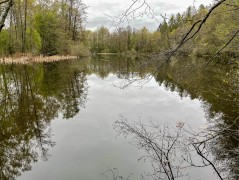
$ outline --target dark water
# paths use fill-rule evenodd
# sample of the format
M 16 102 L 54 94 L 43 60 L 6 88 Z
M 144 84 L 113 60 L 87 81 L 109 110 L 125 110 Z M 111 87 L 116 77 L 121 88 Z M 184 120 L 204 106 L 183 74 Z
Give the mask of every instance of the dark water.
M 106 179 L 101 173 L 110 168 L 116 168 L 120 175 L 126 177 L 130 175 L 132 180 L 140 179 L 142 173 L 152 171 L 149 163 L 137 160 L 145 153 L 129 143 L 130 139 L 120 137 L 116 138 L 116 133 L 111 125 L 123 115 L 130 121 L 139 121 L 147 123 L 149 121 L 164 123 L 174 126 L 179 122 L 187 122 L 192 128 L 199 129 L 210 121 L 220 120 L 222 125 L 237 130 L 238 126 L 233 126 L 238 120 L 239 113 L 238 82 L 238 68 L 225 66 L 199 66 L 204 60 L 189 59 L 179 63 L 176 60 L 167 67 L 155 74 L 155 65 L 143 66 L 141 60 L 136 58 L 112 57 L 97 57 L 97 58 L 28 65 L 0 65 L 0 75 L 1 79 L 0 90 L 0 179 L 37 180 L 47 180 Z M 223 154 L 223 148 L 238 151 L 238 139 L 226 134 L 217 143 L 220 150 L 214 153 L 215 159 L 230 162 L 225 165 L 234 174 L 238 172 L 238 160 L 235 153 Z M 196 168 L 190 170 L 188 176 L 192 179 L 217 179 L 211 168 Z M 137 81 L 122 89 L 132 78 L 143 79 L 146 81 Z

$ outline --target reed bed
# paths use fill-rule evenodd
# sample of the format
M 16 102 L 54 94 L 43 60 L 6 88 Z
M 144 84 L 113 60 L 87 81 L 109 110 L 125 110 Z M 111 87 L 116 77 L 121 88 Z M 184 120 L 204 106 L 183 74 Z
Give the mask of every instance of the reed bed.
M 46 62 L 53 62 L 72 59 L 77 59 L 77 56 L 69 56 L 71 55 L 63 56 L 56 55 L 52 56 L 45 56 L 39 55 L 41 56 L 28 56 L 12 57 L 5 57 L 1 58 L 0 56 L 0 63 L 3 64 L 13 64 L 11 63 L 22 64 L 37 63 Z

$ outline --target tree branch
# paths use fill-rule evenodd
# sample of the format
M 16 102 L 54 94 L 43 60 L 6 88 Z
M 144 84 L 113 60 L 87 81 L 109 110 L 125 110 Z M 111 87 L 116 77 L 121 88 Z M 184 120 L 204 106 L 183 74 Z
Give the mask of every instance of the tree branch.
M 215 9 L 226 1 L 228 0 L 221 0 L 213 6 L 211 8 L 204 18 L 202 20 L 198 20 L 198 21 L 194 23 L 190 29 L 183 38 L 178 46 L 172 51 L 167 59 L 168 62 L 171 58 L 176 52 L 177 51 L 188 41 L 194 37 L 195 37 L 196 34 L 200 31 L 202 27 L 206 22 L 208 18 L 209 18 L 211 14 Z M 190 36 L 189 36 L 191 33 L 195 28 L 198 23 L 199 25 L 195 32 Z
M 8 2 L 7 6 L 0 20 L 0 31 L 1 33 L 2 29 L 5 25 L 5 21 L 7 17 L 8 13 L 9 12 L 11 7 L 12 7 L 13 3 L 13 0 L 9 0 L 6 2 Z
M 6 1 L 2 1 L 1 0 L 0 5 L 5 3 L 9 1 L 10 0 L 4 0 Z
M 220 179 L 223 180 L 223 179 L 219 172 L 215 166 L 209 159 L 204 156 L 202 152 L 199 148 L 198 146 L 194 145 L 193 146 L 195 149 L 198 155 L 200 156 L 205 160 L 212 166 L 214 170 L 217 174 Z
M 239 32 L 239 28 L 233 35 L 231 38 L 232 39 L 229 39 L 227 43 L 219 50 L 212 56 L 215 57 L 217 55 L 227 47 L 233 40 L 237 35 Z

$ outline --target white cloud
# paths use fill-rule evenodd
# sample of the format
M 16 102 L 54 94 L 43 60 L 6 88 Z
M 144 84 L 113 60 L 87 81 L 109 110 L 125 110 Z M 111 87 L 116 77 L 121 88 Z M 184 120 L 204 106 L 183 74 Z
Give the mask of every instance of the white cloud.
M 87 10 L 88 15 L 87 21 L 86 28 L 93 30 L 101 26 L 105 26 L 109 28 L 112 23 L 111 17 L 119 16 L 122 13 L 128 8 L 133 1 L 131 0 L 85 0 L 84 3 L 89 7 Z M 213 0 L 195 0 L 197 1 L 191 0 L 146 0 L 149 5 L 154 8 L 154 12 L 155 12 L 154 16 L 159 20 L 157 21 L 162 21 L 161 14 L 165 15 L 169 15 L 174 13 L 181 12 L 185 11 L 190 5 L 195 5 L 197 8 L 200 4 L 209 5 Z M 159 23 L 155 20 L 149 17 L 143 16 L 145 17 L 139 18 L 136 20 L 130 20 L 129 25 L 135 28 L 140 28 L 144 26 L 148 27 L 149 29 L 153 30 L 157 29 Z M 122 25 L 128 25 L 126 22 Z M 143 9 L 140 10 L 143 11 Z

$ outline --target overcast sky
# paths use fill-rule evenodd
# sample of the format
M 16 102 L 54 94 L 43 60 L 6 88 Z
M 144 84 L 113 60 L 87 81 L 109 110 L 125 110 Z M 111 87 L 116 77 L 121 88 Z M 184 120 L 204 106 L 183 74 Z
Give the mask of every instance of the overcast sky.
M 87 19 L 86 28 L 89 29 L 94 30 L 98 27 L 103 26 L 110 28 L 112 23 L 112 17 L 118 16 L 128 8 L 132 4 L 133 0 L 82 0 L 88 6 L 87 13 Z M 183 12 L 191 5 L 195 5 L 197 8 L 201 4 L 208 5 L 213 1 L 211 0 L 156 0 L 146 0 L 149 5 L 154 8 L 154 13 L 155 11 L 154 17 L 157 19 L 153 19 L 145 16 L 141 18 L 138 18 L 129 22 L 129 25 L 135 28 L 140 28 L 145 26 L 151 30 L 156 30 L 159 24 L 162 20 L 161 14 L 168 16 L 172 14 L 176 14 L 178 12 Z M 143 8 L 140 9 L 143 10 Z M 138 5 L 140 4 L 135 4 Z

